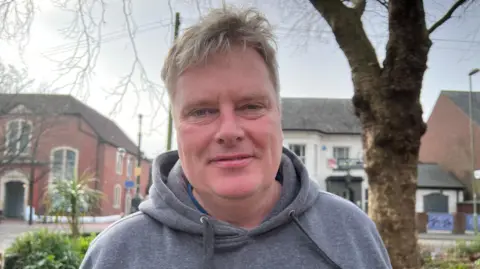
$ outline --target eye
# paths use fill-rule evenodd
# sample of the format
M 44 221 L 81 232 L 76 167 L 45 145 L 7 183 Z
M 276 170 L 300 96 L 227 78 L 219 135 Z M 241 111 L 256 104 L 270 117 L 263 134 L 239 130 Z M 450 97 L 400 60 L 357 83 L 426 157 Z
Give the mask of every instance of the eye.
M 255 119 L 265 114 L 266 110 L 266 106 L 261 103 L 250 103 L 242 106 L 238 109 L 238 113 L 239 113 L 245 117 L 253 119 Z
M 195 109 L 189 113 L 188 114 L 189 117 L 193 117 L 198 118 L 207 117 L 207 116 L 215 114 L 217 112 L 216 109 L 206 108 L 202 108 L 204 109 Z
M 242 106 L 242 108 L 240 109 L 248 111 L 253 111 L 258 110 L 263 108 L 263 106 L 259 104 L 249 104 Z

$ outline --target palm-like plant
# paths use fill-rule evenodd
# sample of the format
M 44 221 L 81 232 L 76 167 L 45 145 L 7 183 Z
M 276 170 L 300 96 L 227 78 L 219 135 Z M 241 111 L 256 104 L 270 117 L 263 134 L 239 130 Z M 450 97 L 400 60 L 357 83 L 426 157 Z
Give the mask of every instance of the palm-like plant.
M 85 173 L 82 176 L 71 179 L 57 179 L 47 186 L 45 201 L 47 212 L 56 216 L 62 216 L 66 217 L 72 236 L 77 237 L 80 233 L 80 216 L 92 212 L 97 206 L 103 196 L 102 192 L 91 188 L 90 184 L 97 180 L 90 175 Z

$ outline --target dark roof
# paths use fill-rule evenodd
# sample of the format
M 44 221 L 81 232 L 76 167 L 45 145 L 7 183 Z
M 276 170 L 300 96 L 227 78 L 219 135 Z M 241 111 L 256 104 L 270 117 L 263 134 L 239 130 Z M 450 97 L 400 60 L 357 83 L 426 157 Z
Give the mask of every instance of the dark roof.
M 137 154 L 137 146 L 114 122 L 83 103 L 72 96 L 68 95 L 48 94 L 0 94 L 0 115 L 7 113 L 12 109 L 18 105 L 22 105 L 35 113 L 40 113 L 70 115 L 78 115 L 84 119 L 93 129 L 102 140 L 116 147 L 121 147 L 132 154 Z
M 339 99 L 317 98 L 282 98 L 282 120 L 283 130 L 309 130 L 332 134 L 361 134 L 361 124 L 357 117 L 354 115 L 353 106 L 351 99 Z
M 447 91 L 445 90 L 440 93 L 451 99 L 455 104 L 457 106 L 469 117 L 469 97 L 470 95 L 468 91 Z M 472 92 L 472 119 L 480 126 L 480 92 Z
M 418 174 L 418 178 L 417 187 L 422 188 L 433 188 L 456 189 L 464 189 L 465 187 L 453 174 L 445 170 L 439 165 L 435 163 L 419 163 L 417 170 Z

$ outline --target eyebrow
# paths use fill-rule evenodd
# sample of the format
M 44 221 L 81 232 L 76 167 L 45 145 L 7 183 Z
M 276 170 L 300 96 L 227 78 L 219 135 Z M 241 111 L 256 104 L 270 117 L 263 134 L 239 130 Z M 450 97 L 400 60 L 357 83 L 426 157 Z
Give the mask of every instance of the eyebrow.
M 199 107 L 207 107 L 216 106 L 214 105 L 218 102 L 214 100 L 203 99 L 199 99 L 201 100 L 196 100 L 191 102 L 187 102 L 183 108 L 182 109 L 182 114 L 188 113 L 188 112 L 194 108 Z
M 197 100 L 189 102 L 186 102 L 185 106 L 182 109 L 182 113 L 185 113 L 196 107 L 208 107 L 217 106 L 218 104 L 218 99 L 208 99 L 208 97 Z M 268 103 L 268 106 L 270 103 L 269 96 L 263 93 L 254 92 L 238 98 L 239 99 L 235 102 L 245 102 L 258 101 L 260 100 Z

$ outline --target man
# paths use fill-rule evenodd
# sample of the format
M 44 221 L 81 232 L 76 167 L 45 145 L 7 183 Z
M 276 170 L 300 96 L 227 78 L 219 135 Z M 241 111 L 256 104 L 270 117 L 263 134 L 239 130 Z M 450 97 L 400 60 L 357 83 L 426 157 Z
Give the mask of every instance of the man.
M 253 10 L 238 10 L 224 8 L 212 11 L 196 25 L 185 31 L 171 49 L 165 62 L 162 77 L 169 91 L 178 143 L 178 150 L 162 154 L 155 161 L 153 171 L 154 181 L 149 193 L 151 198 L 141 204 L 139 212 L 126 217 L 102 232 L 91 245 L 81 267 L 99 269 L 146 268 L 307 268 L 377 269 L 391 268 L 388 255 L 374 224 L 358 207 L 342 198 L 318 190 L 310 179 L 302 162 L 291 152 L 282 146 L 281 111 L 276 57 L 271 29 L 266 19 Z

